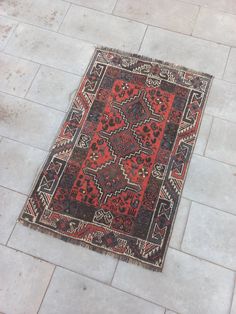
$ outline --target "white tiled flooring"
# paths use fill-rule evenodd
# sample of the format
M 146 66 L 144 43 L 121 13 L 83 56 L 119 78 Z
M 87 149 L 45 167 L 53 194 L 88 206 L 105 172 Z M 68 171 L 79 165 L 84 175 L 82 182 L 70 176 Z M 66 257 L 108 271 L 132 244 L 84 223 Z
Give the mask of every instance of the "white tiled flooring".
M 235 273 L 236 269 L 236 27 L 236 0 L 42 0 L 2 0 L 0 4 L 0 313 L 9 314 L 119 314 L 236 314 L 236 303 Z M 163 272 L 157 273 L 115 259 L 59 240 L 15 223 L 38 172 L 48 152 L 94 49 L 96 44 L 104 45 L 142 54 L 180 64 L 213 74 L 215 77 L 187 178 Z

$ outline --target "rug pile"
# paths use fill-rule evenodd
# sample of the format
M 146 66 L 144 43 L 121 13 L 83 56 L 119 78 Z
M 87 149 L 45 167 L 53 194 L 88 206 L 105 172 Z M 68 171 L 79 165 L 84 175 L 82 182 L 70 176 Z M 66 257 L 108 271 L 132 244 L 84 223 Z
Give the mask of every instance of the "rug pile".
M 109 49 L 101 48 L 96 50 L 75 97 L 71 108 L 57 138 L 50 154 L 20 216 L 20 222 L 71 242 L 81 244 L 98 251 L 118 256 L 123 260 L 135 262 L 154 270 L 162 269 L 170 235 L 180 199 L 184 181 L 196 138 L 212 77 L 206 74 L 196 72 L 175 65 Z

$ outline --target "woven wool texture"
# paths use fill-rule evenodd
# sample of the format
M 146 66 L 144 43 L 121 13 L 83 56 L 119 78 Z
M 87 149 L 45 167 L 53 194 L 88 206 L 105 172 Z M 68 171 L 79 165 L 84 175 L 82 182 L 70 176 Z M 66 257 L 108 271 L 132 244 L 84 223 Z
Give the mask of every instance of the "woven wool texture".
M 64 240 L 83 245 L 100 252 L 114 255 L 124 260 L 134 262 L 157 271 L 162 269 L 167 248 L 188 167 L 200 124 L 202 114 L 212 79 L 210 75 L 197 72 L 171 64 L 106 48 L 97 48 L 75 97 L 70 110 L 33 190 L 20 216 L 20 221 L 32 227 L 59 237 Z

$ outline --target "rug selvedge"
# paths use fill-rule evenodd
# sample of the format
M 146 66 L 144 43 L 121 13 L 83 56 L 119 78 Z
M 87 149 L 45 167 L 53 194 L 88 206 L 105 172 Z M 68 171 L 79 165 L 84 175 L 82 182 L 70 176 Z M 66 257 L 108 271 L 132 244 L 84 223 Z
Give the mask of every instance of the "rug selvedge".
M 212 79 L 210 75 L 193 71 L 171 64 L 106 48 L 97 48 L 72 104 L 71 108 L 33 190 L 20 216 L 20 221 L 32 227 L 54 235 L 68 241 L 84 245 L 97 251 L 114 255 L 124 260 L 139 263 L 148 268 L 155 270 L 162 269 L 167 248 L 187 170 L 198 132 L 204 107 Z

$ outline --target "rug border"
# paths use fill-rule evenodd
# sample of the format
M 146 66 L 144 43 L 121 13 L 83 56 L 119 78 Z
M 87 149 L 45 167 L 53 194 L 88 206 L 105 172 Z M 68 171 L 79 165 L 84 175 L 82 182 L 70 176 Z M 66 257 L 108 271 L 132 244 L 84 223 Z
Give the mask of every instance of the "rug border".
M 65 113 L 65 117 L 60 125 L 56 134 L 52 142 L 52 144 L 43 163 L 39 168 L 33 182 L 29 193 L 22 209 L 16 222 L 21 224 L 30 228 L 72 244 L 81 246 L 105 255 L 110 255 L 119 260 L 142 266 L 143 267 L 156 272 L 162 272 L 165 262 L 165 260 L 177 215 L 187 175 L 201 126 L 204 113 L 214 77 L 213 75 L 182 66 L 177 64 L 149 57 L 139 54 L 130 52 L 126 52 L 119 49 L 112 48 L 96 45 L 94 51 L 86 68 L 78 86 L 75 90 L 78 91 L 82 82 L 96 55 L 99 50 L 118 53 L 128 57 L 132 57 L 146 61 L 160 64 L 168 67 L 172 69 L 189 72 L 189 73 L 205 77 L 209 79 L 209 83 L 207 93 L 205 94 L 205 98 L 203 110 L 196 135 L 196 137 L 186 170 L 186 174 L 183 181 L 183 186 L 177 205 L 177 209 L 175 212 L 167 242 L 165 247 L 161 266 L 151 264 L 137 258 L 121 254 L 117 252 L 107 250 L 106 248 L 100 247 L 80 239 L 76 239 L 67 235 L 65 236 L 55 230 L 51 230 L 45 226 L 25 220 L 22 216 L 26 205 L 31 196 L 34 189 L 51 153 L 56 140 L 60 133 L 62 127 L 67 118 L 68 114 L 72 108 L 77 95 L 77 91 L 74 95 Z

